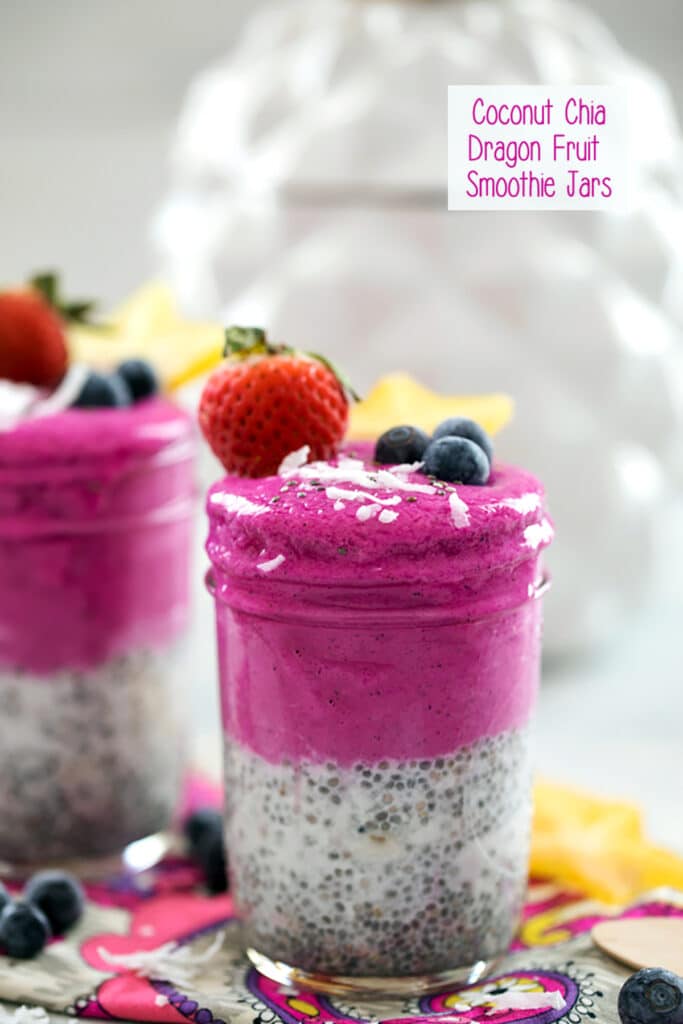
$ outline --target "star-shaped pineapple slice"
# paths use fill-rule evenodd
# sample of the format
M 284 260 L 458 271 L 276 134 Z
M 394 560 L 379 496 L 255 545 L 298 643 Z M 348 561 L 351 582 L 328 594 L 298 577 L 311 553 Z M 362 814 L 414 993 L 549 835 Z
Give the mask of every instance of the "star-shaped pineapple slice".
M 137 291 L 107 319 L 106 324 L 96 327 L 75 325 L 68 331 L 72 359 L 97 369 L 108 370 L 127 358 L 144 358 L 155 367 L 165 391 L 171 391 L 206 373 L 220 362 L 224 345 L 223 330 L 219 324 L 188 321 L 181 317 L 169 288 L 161 283 L 151 282 Z
M 503 394 L 493 394 L 480 396 L 446 396 L 433 392 L 406 373 L 394 373 L 381 378 L 374 386 L 366 398 L 351 408 L 348 438 L 355 440 L 377 439 L 384 431 L 401 424 L 417 426 L 430 433 L 445 419 L 452 416 L 462 416 L 474 420 L 481 425 L 488 434 L 494 435 L 510 421 L 514 412 L 514 400 Z
M 683 889 L 683 856 L 653 844 L 647 836 L 639 809 L 629 803 L 606 799 L 582 791 L 541 780 L 535 786 L 535 807 L 530 869 L 532 877 L 547 879 L 606 903 L 627 903 L 647 891 L 662 886 Z

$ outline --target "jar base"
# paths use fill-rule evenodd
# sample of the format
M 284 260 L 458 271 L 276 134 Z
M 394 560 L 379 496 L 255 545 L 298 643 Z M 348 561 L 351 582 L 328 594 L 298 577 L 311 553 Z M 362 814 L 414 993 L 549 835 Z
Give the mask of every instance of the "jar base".
M 53 859 L 38 859 L 34 861 L 17 863 L 0 859 L 0 878 L 9 878 L 20 881 L 28 878 L 36 872 L 48 869 L 66 871 L 84 881 L 99 882 L 123 873 L 134 874 L 147 870 L 159 863 L 174 846 L 174 838 L 171 832 L 162 831 L 143 837 L 128 844 L 121 852 L 91 857 L 77 857 Z
M 432 974 L 396 977 L 331 975 L 306 971 L 272 959 L 249 946 L 245 952 L 253 966 L 268 979 L 282 985 L 304 988 L 321 994 L 340 996 L 357 996 L 410 997 L 436 992 L 452 987 L 476 983 L 494 969 L 498 960 L 478 961 L 474 964 Z

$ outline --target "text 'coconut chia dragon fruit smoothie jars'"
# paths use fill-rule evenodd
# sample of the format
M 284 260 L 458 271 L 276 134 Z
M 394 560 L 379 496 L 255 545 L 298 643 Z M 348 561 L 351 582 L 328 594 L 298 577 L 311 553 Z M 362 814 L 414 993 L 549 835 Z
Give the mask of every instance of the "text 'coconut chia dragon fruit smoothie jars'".
M 77 858 L 86 865 L 120 854 L 129 843 L 168 828 L 177 804 L 182 771 L 181 716 L 176 678 L 178 646 L 188 620 L 191 528 L 194 491 L 192 426 L 188 418 L 166 400 L 155 398 L 121 409 L 73 409 L 28 420 L 0 434 L 0 825 L 0 858 L 6 869 L 21 872 L 38 863 L 62 863 Z
M 302 981 L 324 991 L 421 991 L 482 971 L 484 962 L 505 951 L 514 934 L 526 887 L 531 808 L 529 725 L 538 686 L 543 578 L 540 558 L 552 535 L 539 482 L 520 469 L 497 464 L 485 486 L 455 485 L 424 476 L 415 466 L 377 466 L 366 449 L 357 454 L 298 466 L 293 459 L 275 475 L 254 479 L 227 476 L 209 494 L 211 585 L 215 593 L 225 749 L 226 832 L 233 891 L 250 957 L 263 972 L 281 982 Z

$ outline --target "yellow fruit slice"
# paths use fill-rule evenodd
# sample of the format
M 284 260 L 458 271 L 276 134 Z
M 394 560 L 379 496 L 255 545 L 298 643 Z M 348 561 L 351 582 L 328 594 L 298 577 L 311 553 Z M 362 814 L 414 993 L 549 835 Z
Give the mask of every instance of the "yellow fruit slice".
M 129 333 L 144 336 L 153 334 L 164 328 L 176 325 L 181 321 L 174 296 L 167 285 L 159 281 L 149 281 L 131 294 L 115 312 L 116 319 L 123 329 Z
M 451 416 L 463 416 L 476 420 L 489 434 L 494 435 L 510 421 L 514 412 L 514 404 L 511 398 L 502 394 L 479 396 L 446 396 L 433 392 L 406 373 L 394 373 L 381 378 L 372 389 L 366 398 L 351 408 L 348 438 L 356 440 L 375 439 L 391 427 L 403 424 L 419 426 L 430 434 L 440 422 Z
M 156 368 L 165 391 L 173 390 L 208 371 L 221 361 L 223 346 L 223 328 L 218 324 L 187 321 L 180 316 L 170 289 L 165 284 L 153 282 L 142 287 L 106 319 L 106 326 L 99 328 L 77 326 L 70 329 L 69 338 L 72 358 L 96 369 L 107 370 L 126 358 L 144 358 Z
M 645 834 L 640 813 L 637 808 L 627 803 L 602 799 L 580 791 L 539 781 L 535 788 L 535 810 L 531 857 L 531 876 L 552 880 L 607 903 L 626 903 L 648 890 L 661 886 L 683 888 L 683 857 L 653 845 Z

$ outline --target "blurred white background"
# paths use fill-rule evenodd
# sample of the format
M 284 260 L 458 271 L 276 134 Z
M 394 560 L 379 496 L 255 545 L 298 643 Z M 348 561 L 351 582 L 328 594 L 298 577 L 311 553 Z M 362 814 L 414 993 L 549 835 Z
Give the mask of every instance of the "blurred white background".
M 103 0 L 1 0 L 0 11 L 0 280 L 13 280 L 38 263 L 60 265 L 73 288 L 114 302 L 154 268 L 148 245 L 148 224 L 167 182 L 167 156 L 174 125 L 187 84 L 197 71 L 226 52 L 248 15 L 259 4 L 245 0 L 122 0 L 114 5 Z M 683 115 L 683 67 L 680 56 L 683 39 L 683 3 L 679 0 L 593 0 L 584 5 L 603 15 L 621 42 L 636 55 L 653 64 L 670 83 Z
M 71 292 L 114 302 L 156 270 L 149 240 L 150 221 L 167 186 L 169 149 L 177 116 L 188 83 L 197 71 L 226 53 L 254 3 L 243 0 L 123 0 L 115 5 L 101 0 L 2 0 L 0 7 L 0 281 L 14 281 L 38 266 L 60 266 Z M 678 587 L 683 551 L 671 552 L 672 531 L 664 521 L 660 533 L 660 600 L 614 648 L 589 663 L 550 666 L 541 702 L 539 758 L 544 774 L 642 801 L 658 839 L 683 847 L 680 819 L 681 728 L 683 704 L 678 634 L 682 608 Z M 595 0 L 584 5 L 603 15 L 621 43 L 635 55 L 650 63 L 668 82 L 683 118 L 683 3 L 679 0 Z M 204 660 L 188 687 L 200 688 L 199 721 L 210 747 L 215 704 L 210 698 L 212 652 L 208 602 L 202 603 Z

